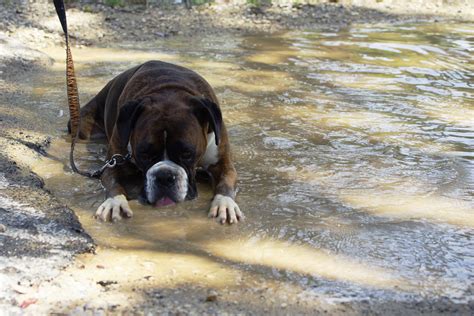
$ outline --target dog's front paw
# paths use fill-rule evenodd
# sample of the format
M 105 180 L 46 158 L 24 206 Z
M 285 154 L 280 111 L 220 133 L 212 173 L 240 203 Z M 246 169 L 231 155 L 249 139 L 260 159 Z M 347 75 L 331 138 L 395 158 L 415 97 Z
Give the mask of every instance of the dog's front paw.
M 210 210 L 208 216 L 211 218 L 217 218 L 220 223 L 223 224 L 228 221 L 230 225 L 231 224 L 236 223 L 243 220 L 244 216 L 240 209 L 233 199 L 230 197 L 219 194 L 216 194 L 211 204 Z
M 123 216 L 129 218 L 133 216 L 133 213 L 131 209 L 125 196 L 123 195 L 117 195 L 104 201 L 99 207 L 96 212 L 95 217 L 105 221 L 109 220 L 114 221 L 120 220 Z

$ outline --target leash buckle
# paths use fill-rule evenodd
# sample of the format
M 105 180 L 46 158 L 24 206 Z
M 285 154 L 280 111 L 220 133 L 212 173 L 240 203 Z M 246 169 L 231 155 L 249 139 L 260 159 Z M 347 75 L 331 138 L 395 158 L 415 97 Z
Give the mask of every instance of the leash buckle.
M 92 177 L 100 177 L 106 168 L 114 168 L 114 167 L 122 165 L 128 161 L 131 160 L 131 155 L 129 152 L 128 154 L 124 156 L 120 154 L 115 154 L 108 160 L 105 163 L 101 168 L 92 174 Z
M 126 156 L 124 156 L 120 154 L 115 154 L 110 158 L 112 159 L 107 160 L 104 166 L 106 168 L 114 168 L 115 166 L 119 166 L 131 159 L 131 156 L 129 152 Z

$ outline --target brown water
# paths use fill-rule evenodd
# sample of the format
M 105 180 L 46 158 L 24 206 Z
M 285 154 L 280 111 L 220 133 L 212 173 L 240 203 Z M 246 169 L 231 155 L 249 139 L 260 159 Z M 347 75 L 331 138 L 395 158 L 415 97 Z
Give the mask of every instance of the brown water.
M 108 49 L 86 48 L 74 50 L 82 103 L 91 98 L 107 81 L 127 68 L 150 59 L 159 59 L 187 66 L 202 74 L 214 87 L 220 100 L 230 135 L 234 159 L 240 178 L 237 202 L 248 218 L 246 222 L 232 227 L 218 225 L 205 217 L 212 193 L 208 184 L 200 184 L 198 200 L 156 210 L 133 202 L 134 218 L 114 224 L 97 222 L 91 217 L 105 197 L 100 183 L 71 174 L 67 165 L 68 146 L 64 138 L 66 117 L 59 111 L 66 113 L 62 50 L 49 51 L 57 60 L 54 73 L 34 81 L 35 103 L 42 106 L 55 139 L 49 152 L 52 159 L 47 159 L 35 170 L 46 178 L 47 187 L 76 210 L 85 228 L 101 246 L 96 260 L 115 268 L 122 279 L 151 274 L 161 283 L 171 287 L 190 282 L 216 287 L 249 286 L 287 286 L 303 296 L 360 299 L 364 298 L 446 296 L 462 301 L 473 297 L 474 272 L 474 24 L 421 24 L 397 26 L 360 26 L 347 29 L 289 33 L 274 35 L 163 40 L 143 45 L 127 44 Z M 96 168 L 103 161 L 105 149 L 99 143 L 79 148 L 77 159 L 83 167 Z

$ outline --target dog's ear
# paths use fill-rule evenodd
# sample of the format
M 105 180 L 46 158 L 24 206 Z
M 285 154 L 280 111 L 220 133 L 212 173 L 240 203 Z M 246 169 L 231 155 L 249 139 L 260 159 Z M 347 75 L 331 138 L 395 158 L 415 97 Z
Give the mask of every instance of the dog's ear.
M 144 106 L 144 100 L 133 100 L 127 102 L 121 107 L 116 123 L 116 130 L 117 130 L 120 143 L 120 148 L 125 149 L 128 145 L 131 133 L 139 116 L 143 112 Z
M 210 127 L 213 131 L 215 136 L 215 141 L 216 145 L 219 145 L 221 136 L 221 132 L 222 124 L 223 120 L 221 111 L 217 104 L 206 98 L 202 97 L 194 97 L 192 101 L 195 103 L 194 111 L 194 115 L 197 117 L 201 124 L 208 122 Z

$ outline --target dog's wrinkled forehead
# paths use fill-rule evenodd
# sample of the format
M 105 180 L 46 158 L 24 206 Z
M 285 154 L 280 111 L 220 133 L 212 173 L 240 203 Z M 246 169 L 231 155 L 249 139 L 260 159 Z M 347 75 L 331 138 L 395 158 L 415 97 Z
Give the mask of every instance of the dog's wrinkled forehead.
M 182 118 L 178 117 L 169 118 L 163 117 L 158 117 L 153 120 L 146 118 L 137 124 L 130 140 L 130 146 L 134 157 L 140 167 L 145 170 L 158 161 L 170 160 L 181 165 L 194 163 L 202 151 L 201 147 L 205 146 L 206 141 L 201 127 L 197 121 L 187 117 Z
M 176 109 L 172 111 L 169 109 L 165 110 L 160 107 L 155 108 L 149 108 L 142 112 L 136 123 L 134 133 L 138 141 L 145 140 L 152 143 L 163 144 L 164 132 L 165 130 L 167 134 L 166 141 L 172 142 L 178 139 L 187 139 L 191 138 L 191 142 L 196 131 L 202 129 L 197 119 L 189 109 Z
M 153 147 L 158 148 L 163 148 L 178 143 L 197 144 L 203 133 L 201 133 L 201 128 L 195 121 L 184 119 L 179 119 L 157 120 L 152 121 L 147 121 L 148 126 L 146 125 L 137 124 L 137 125 L 133 134 L 136 146 L 144 143 L 147 144 L 153 144 Z

